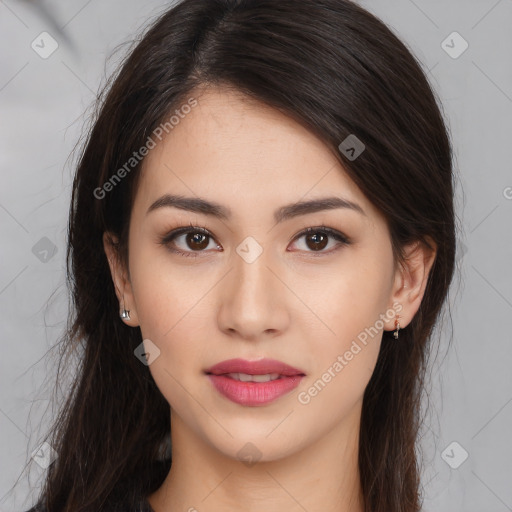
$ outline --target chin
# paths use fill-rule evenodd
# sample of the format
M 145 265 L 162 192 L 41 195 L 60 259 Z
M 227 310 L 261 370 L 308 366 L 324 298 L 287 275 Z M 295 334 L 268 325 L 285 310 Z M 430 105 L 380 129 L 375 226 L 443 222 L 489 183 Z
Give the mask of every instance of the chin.
M 228 428 L 233 437 L 227 434 L 220 439 L 217 437 L 207 439 L 213 447 L 225 457 L 243 462 L 249 467 L 257 463 L 278 461 L 290 456 L 302 450 L 308 444 L 306 439 L 297 439 L 288 432 L 283 431 L 278 434 L 276 432 L 269 434 L 273 429 L 266 428 L 258 430 L 253 428 L 252 432 L 245 429 L 238 432 Z

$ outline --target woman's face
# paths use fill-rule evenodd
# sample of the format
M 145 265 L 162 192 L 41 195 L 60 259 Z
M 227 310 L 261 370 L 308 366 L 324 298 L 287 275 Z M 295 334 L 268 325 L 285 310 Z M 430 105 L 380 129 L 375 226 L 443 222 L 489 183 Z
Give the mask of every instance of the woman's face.
M 227 90 L 211 89 L 196 97 L 196 107 L 183 109 L 178 123 L 147 155 L 133 207 L 129 235 L 129 280 L 122 289 L 126 309 L 130 310 L 132 326 L 140 326 L 147 351 L 156 346 L 160 354 L 148 365 L 156 384 L 171 406 L 171 421 L 192 436 L 230 457 L 254 456 L 263 461 L 281 458 L 307 447 L 335 432 L 357 433 L 363 393 L 375 367 L 383 330 L 394 330 L 395 314 L 402 308 L 397 303 L 398 276 L 395 272 L 389 232 L 383 217 L 364 196 L 322 142 L 297 123 L 278 112 Z M 224 367 L 219 373 L 278 373 L 278 382 L 243 382 L 237 375 L 213 377 L 206 372 L 218 363 L 235 358 L 253 362 L 263 358 L 277 360 L 294 368 L 299 375 L 285 377 L 278 367 Z M 298 205 L 333 197 L 332 208 Z M 182 207 L 172 206 L 166 195 L 181 197 Z M 179 227 L 191 230 L 171 238 L 170 233 Z M 187 209 L 184 197 L 195 207 Z

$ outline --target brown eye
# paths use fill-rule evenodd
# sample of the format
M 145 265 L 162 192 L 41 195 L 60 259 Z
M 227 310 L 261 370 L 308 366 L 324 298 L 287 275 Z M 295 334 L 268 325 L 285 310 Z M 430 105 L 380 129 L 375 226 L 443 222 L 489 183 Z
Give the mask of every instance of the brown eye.
M 328 242 L 328 236 L 320 231 L 315 233 L 306 235 L 306 245 L 314 251 L 318 251 L 323 249 L 327 246 Z
M 209 236 L 205 234 L 196 232 L 189 232 L 186 237 L 186 242 L 190 248 L 196 250 L 200 250 L 204 249 L 208 246 L 209 240 Z
M 352 242 L 346 236 L 334 229 L 323 226 L 320 227 L 312 227 L 308 228 L 298 235 L 294 240 L 299 240 L 304 239 L 303 248 L 299 247 L 302 251 L 312 253 L 318 253 L 319 256 L 324 254 L 326 255 L 334 252 L 342 246 L 347 246 Z M 323 250 L 328 246 L 331 239 L 337 242 L 332 244 L 332 250 Z
M 194 257 L 198 256 L 202 253 L 211 252 L 205 250 L 213 239 L 212 235 L 205 229 L 192 226 L 175 229 L 169 233 L 160 240 L 160 243 L 168 248 L 172 252 L 176 253 L 183 256 L 189 256 Z

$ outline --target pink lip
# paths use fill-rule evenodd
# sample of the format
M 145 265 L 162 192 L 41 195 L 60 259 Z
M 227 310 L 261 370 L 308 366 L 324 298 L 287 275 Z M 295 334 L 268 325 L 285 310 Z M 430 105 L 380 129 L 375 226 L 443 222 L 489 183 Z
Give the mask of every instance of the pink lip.
M 251 375 L 259 375 L 273 373 L 278 373 L 284 376 L 304 375 L 304 372 L 277 360 L 264 358 L 259 360 L 251 361 L 240 359 L 232 359 L 220 362 L 205 371 L 210 374 L 219 375 L 230 373 L 245 373 Z
M 217 364 L 206 371 L 210 380 L 219 393 L 236 403 L 247 406 L 261 406 L 273 401 L 297 387 L 304 376 L 304 372 L 279 361 L 270 359 L 262 359 L 255 361 L 249 361 L 241 359 L 231 359 Z M 245 373 L 251 375 L 258 375 L 274 373 L 280 374 L 280 378 L 272 381 L 260 383 L 254 382 L 244 382 L 233 379 L 227 375 L 229 373 Z

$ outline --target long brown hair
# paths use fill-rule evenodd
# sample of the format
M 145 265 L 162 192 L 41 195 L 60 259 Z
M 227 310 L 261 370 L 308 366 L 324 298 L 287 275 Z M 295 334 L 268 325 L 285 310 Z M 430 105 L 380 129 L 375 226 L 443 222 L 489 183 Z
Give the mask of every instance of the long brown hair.
M 147 369 L 132 353 L 142 340 L 140 329 L 132 329 L 119 320 L 119 307 L 102 243 L 103 232 L 110 231 L 119 237 L 119 254 L 126 263 L 129 219 L 141 163 L 137 163 L 105 193 L 105 185 L 148 140 L 158 126 L 187 100 L 196 87 L 212 84 L 234 88 L 290 116 L 324 141 L 355 183 L 387 219 L 396 261 L 402 261 L 404 244 L 417 240 L 427 243 L 429 236 L 439 248 L 419 311 L 408 326 L 401 330 L 398 344 L 390 332 L 384 332 L 377 365 L 364 394 L 359 451 L 360 478 L 367 512 L 418 512 L 421 501 L 416 445 L 420 423 L 420 404 L 432 331 L 445 303 L 454 270 L 456 241 L 453 195 L 452 149 L 439 102 L 418 61 L 385 24 L 350 0 L 183 0 L 162 14 L 141 37 L 100 95 L 94 121 L 81 152 L 73 185 L 68 234 L 67 269 L 73 304 L 62 358 L 78 353 L 80 361 L 68 396 L 46 439 L 58 455 L 49 468 L 39 500 L 48 512 L 112 511 L 122 502 L 134 505 L 161 485 L 170 468 L 172 458 L 161 451 L 170 435 L 170 408 Z M 355 161 L 342 156 L 338 146 L 351 133 L 365 143 L 365 150 Z

